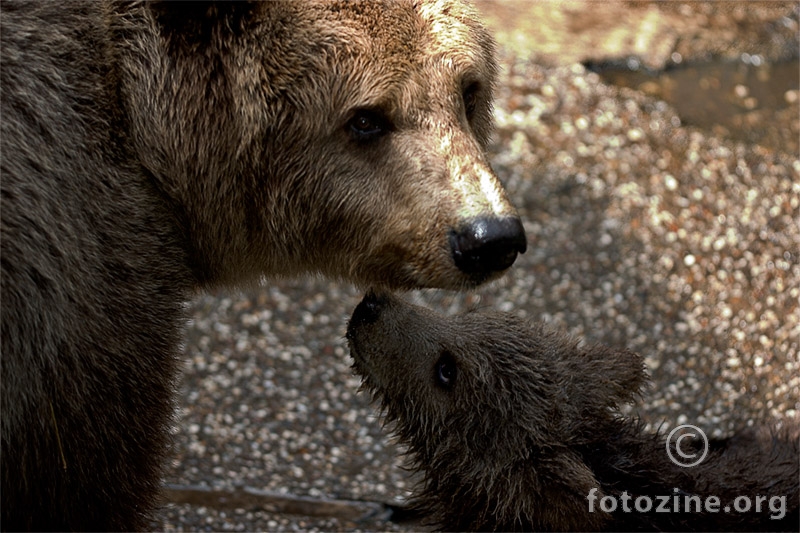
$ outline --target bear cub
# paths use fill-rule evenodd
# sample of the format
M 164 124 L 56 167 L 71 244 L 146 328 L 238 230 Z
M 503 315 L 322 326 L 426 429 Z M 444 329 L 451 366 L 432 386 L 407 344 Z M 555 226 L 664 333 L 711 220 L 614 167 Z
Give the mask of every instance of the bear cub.
M 637 419 L 620 414 L 619 407 L 637 397 L 647 380 L 642 358 L 634 353 L 594 344 L 584 344 L 542 324 L 531 324 L 509 314 L 485 310 L 447 317 L 388 295 L 369 292 L 355 310 L 346 330 L 356 372 L 363 377 L 363 385 L 380 405 L 398 440 L 408 448 L 412 469 L 421 474 L 421 483 L 410 504 L 432 524 L 446 530 L 797 530 L 800 482 L 798 437 L 787 430 L 771 433 L 741 432 L 729 438 L 709 441 L 706 459 L 692 469 L 678 466 L 669 459 L 664 435 L 648 432 Z M 690 456 L 700 451 L 697 441 L 683 442 L 681 452 Z M 746 506 L 741 497 L 749 498 L 749 512 L 737 512 Z

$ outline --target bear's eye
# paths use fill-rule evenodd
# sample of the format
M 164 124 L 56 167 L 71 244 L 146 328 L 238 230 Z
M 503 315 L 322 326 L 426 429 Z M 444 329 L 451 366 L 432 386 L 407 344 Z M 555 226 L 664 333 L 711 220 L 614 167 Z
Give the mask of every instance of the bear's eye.
M 358 109 L 348 121 L 346 127 L 350 135 L 355 141 L 362 142 L 367 142 L 378 138 L 390 132 L 392 128 L 392 124 L 382 111 L 375 109 Z
M 446 389 L 450 389 L 454 386 L 457 375 L 457 365 L 455 360 L 449 352 L 444 352 L 438 360 L 435 366 L 435 376 L 437 384 Z
M 471 121 L 477 108 L 478 102 L 478 97 L 481 87 L 479 82 L 472 82 L 465 87 L 462 92 L 462 98 L 467 119 Z

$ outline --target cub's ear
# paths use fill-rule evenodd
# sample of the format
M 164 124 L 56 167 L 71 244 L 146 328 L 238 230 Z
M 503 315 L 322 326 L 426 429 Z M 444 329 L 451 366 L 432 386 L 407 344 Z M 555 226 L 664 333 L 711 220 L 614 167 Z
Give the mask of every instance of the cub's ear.
M 568 354 L 563 354 L 559 361 L 559 374 L 572 394 L 572 398 L 581 405 L 594 407 L 598 409 L 615 408 L 624 403 L 632 402 L 648 382 L 643 357 L 629 350 L 612 348 L 601 344 L 588 343 L 577 346 Z
M 211 36 L 215 28 L 221 28 L 227 31 L 240 32 L 258 5 L 258 1 L 182 1 L 160 0 L 147 3 L 161 29 L 171 35 L 179 34 L 186 42 L 194 42 L 208 40 Z
M 600 395 L 608 395 L 607 404 L 612 407 L 616 402 L 623 403 L 632 402 L 636 396 L 640 394 L 649 380 L 643 357 L 638 354 L 626 349 L 616 349 L 596 344 L 590 344 L 584 347 L 587 363 L 594 373 L 593 380 L 596 386 L 596 392 Z

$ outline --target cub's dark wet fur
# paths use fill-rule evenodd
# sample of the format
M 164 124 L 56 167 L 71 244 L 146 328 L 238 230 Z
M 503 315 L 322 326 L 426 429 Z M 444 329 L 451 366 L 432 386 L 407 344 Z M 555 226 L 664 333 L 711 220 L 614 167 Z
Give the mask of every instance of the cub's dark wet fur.
M 355 310 L 347 332 L 356 371 L 363 376 L 364 385 L 380 403 L 400 441 L 408 447 L 412 467 L 423 476 L 412 503 L 436 526 L 449 530 L 798 530 L 799 450 L 797 432 L 743 432 L 727 439 L 711 440 L 707 457 L 697 466 L 688 469 L 673 464 L 666 451 L 665 435 L 647 432 L 636 419 L 622 416 L 618 408 L 636 397 L 647 380 L 642 358 L 630 351 L 584 344 L 542 324 L 531 324 L 507 314 L 485 310 L 447 318 L 387 295 L 368 294 Z M 732 507 L 738 496 L 749 497 L 750 511 L 738 512 Z M 721 500 L 716 512 L 707 512 L 707 497 Z M 677 501 L 680 512 L 657 512 L 658 506 L 674 509 Z M 693 511 L 700 500 L 701 511 L 686 512 L 686 496 Z M 650 512 L 636 511 L 636 498 L 641 509 L 652 503 Z M 604 512 L 600 505 L 602 498 L 606 510 L 616 503 L 615 512 Z M 689 451 L 685 440 L 682 451 Z

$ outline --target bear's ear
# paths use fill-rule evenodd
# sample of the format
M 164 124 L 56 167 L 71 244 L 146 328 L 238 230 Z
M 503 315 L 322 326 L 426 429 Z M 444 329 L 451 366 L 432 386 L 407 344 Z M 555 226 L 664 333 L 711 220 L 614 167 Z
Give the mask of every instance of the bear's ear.
M 638 354 L 626 349 L 616 349 L 598 345 L 590 345 L 586 347 L 587 357 L 596 371 L 593 381 L 597 386 L 597 392 L 604 394 L 620 403 L 632 402 L 636 396 L 640 394 L 648 381 L 644 359 Z M 609 401 L 609 407 L 614 405 Z
M 147 3 L 161 29 L 170 36 L 180 35 L 185 42 L 208 42 L 215 28 L 223 28 L 227 31 L 238 32 L 242 31 L 245 21 L 249 18 L 259 2 L 231 1 L 182 1 L 160 0 Z
M 626 349 L 618 349 L 599 344 L 588 343 L 580 346 L 571 354 L 561 357 L 559 374 L 577 405 L 592 406 L 598 409 L 615 408 L 624 403 L 632 402 L 641 392 L 648 380 L 643 358 L 639 355 Z

